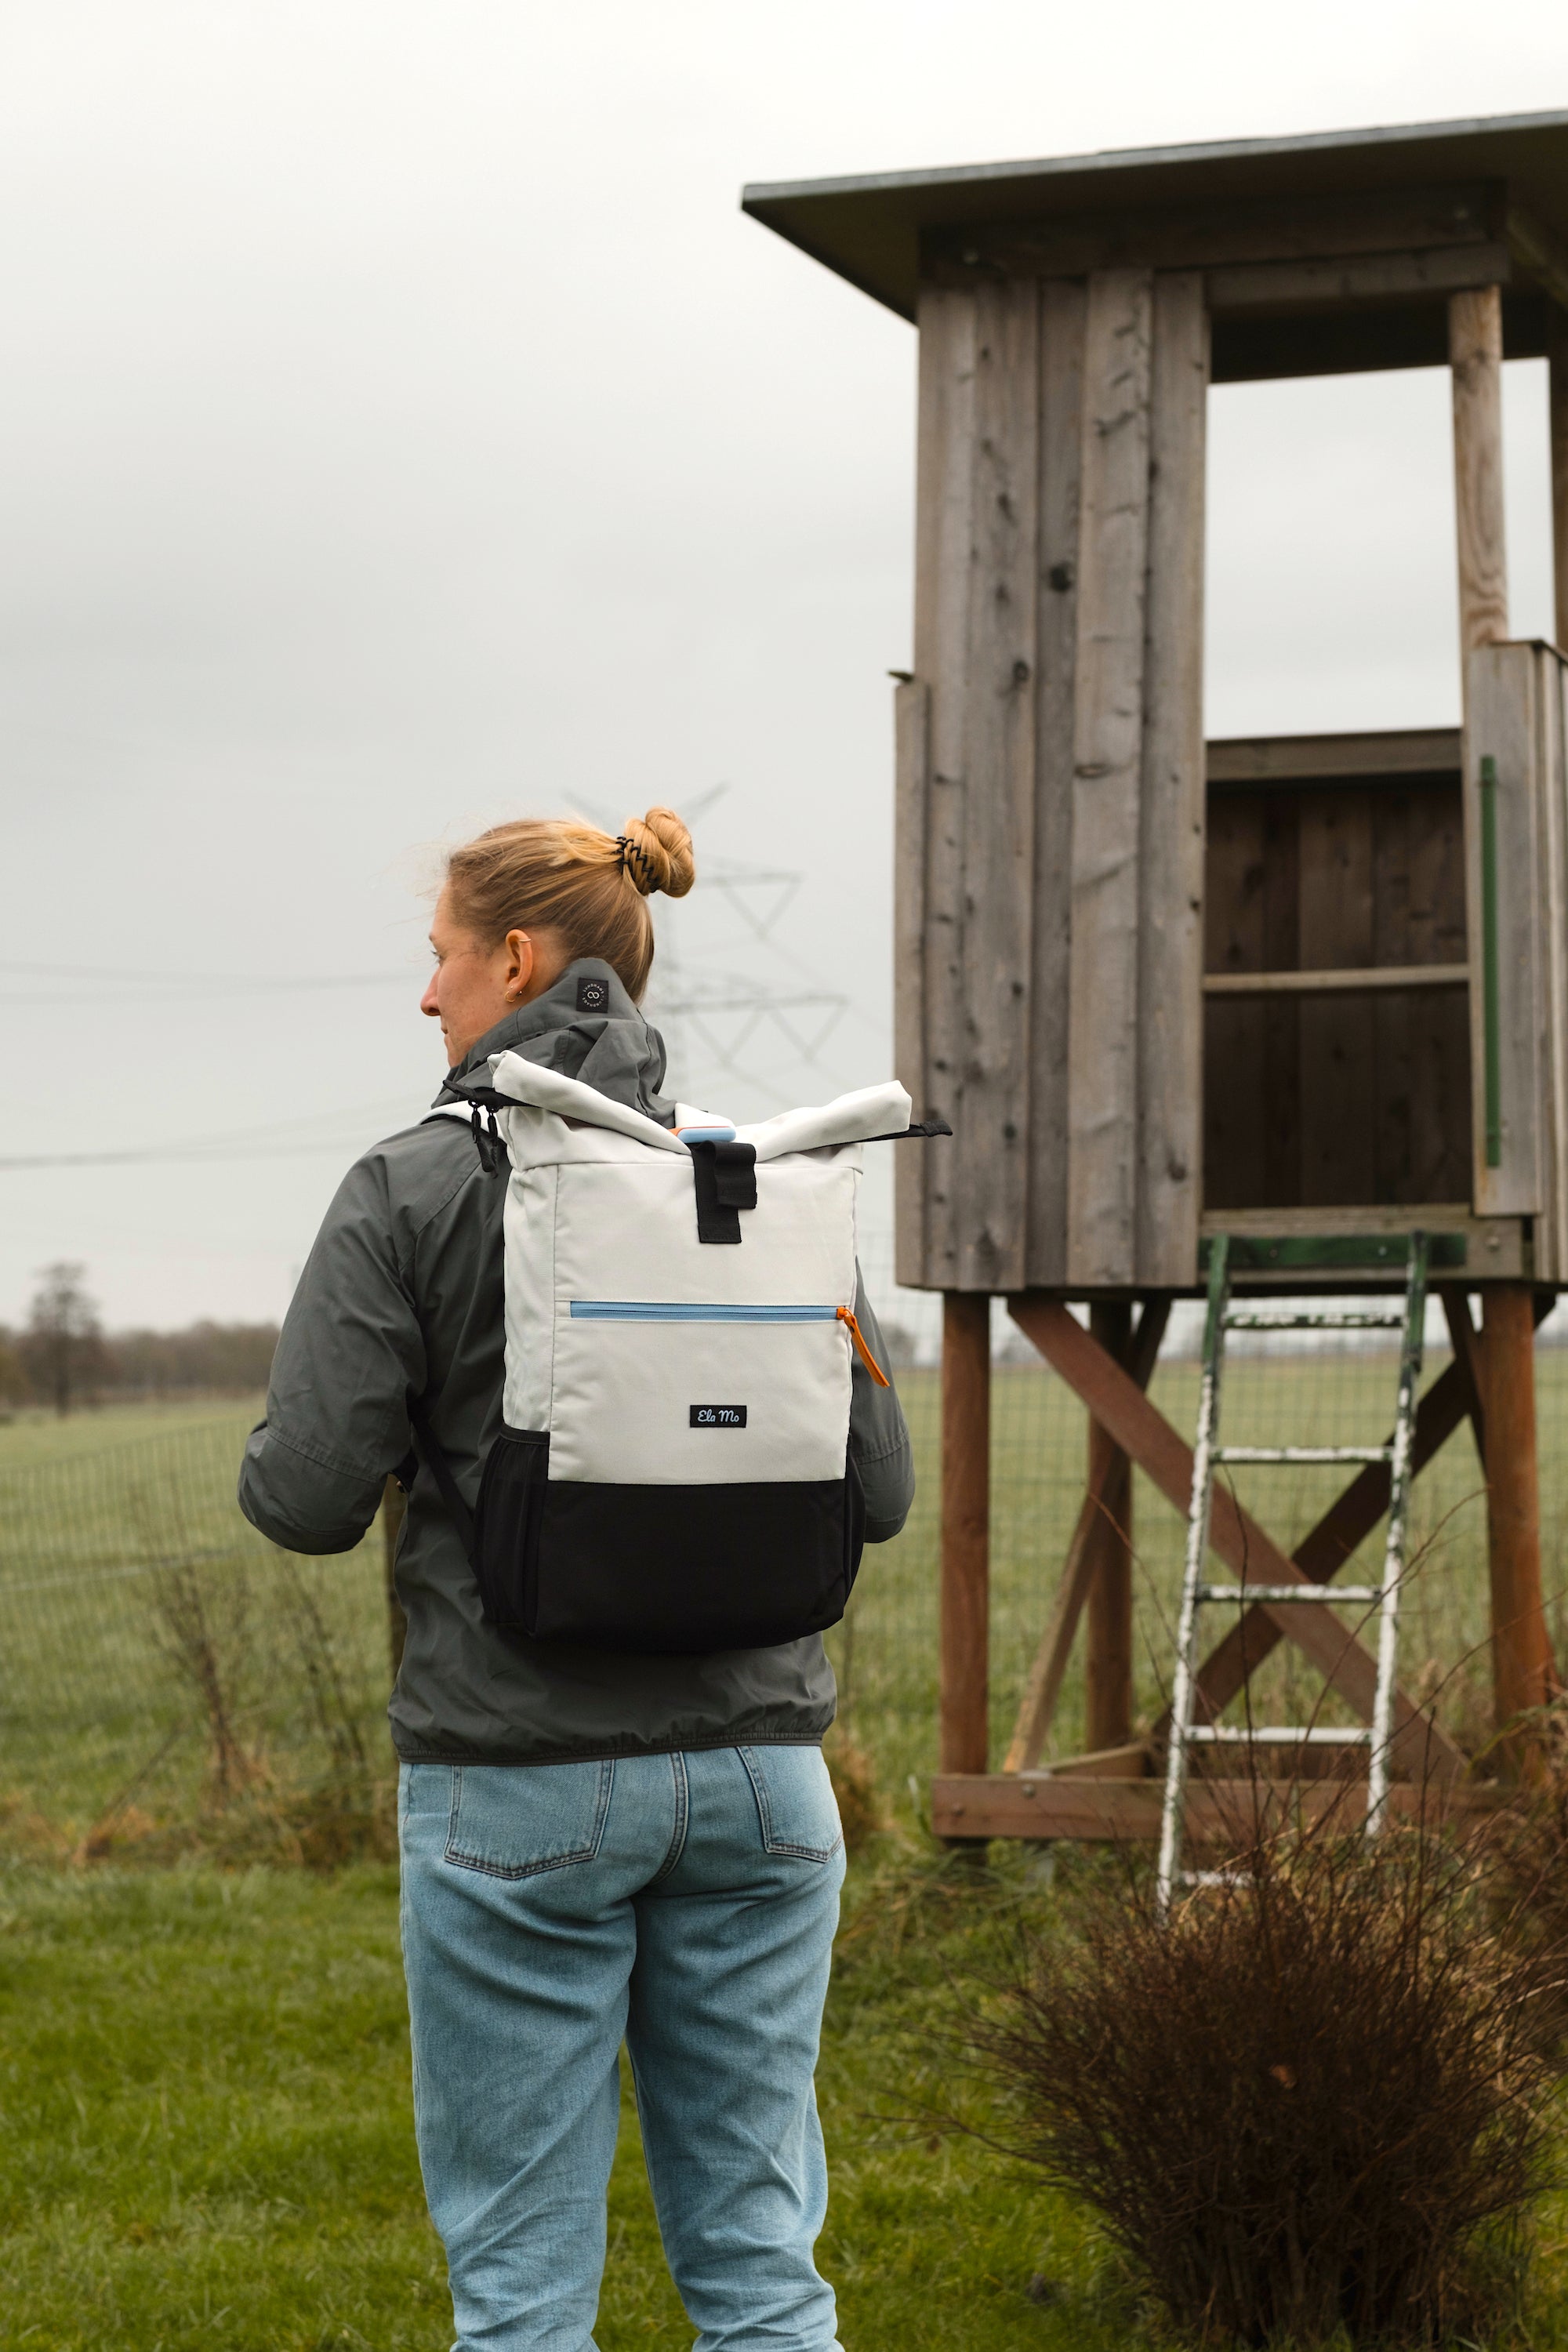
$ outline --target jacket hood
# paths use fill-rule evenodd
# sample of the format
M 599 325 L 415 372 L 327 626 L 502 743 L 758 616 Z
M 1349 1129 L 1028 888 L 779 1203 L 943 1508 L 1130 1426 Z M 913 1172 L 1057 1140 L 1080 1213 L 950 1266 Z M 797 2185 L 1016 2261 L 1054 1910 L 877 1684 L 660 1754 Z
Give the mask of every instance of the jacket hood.
M 571 963 L 548 991 L 508 1016 L 480 1038 L 459 1065 L 448 1071 L 436 1103 L 464 1100 L 468 1081 L 488 1082 L 492 1058 L 510 1049 L 531 1062 L 580 1081 L 668 1128 L 675 1124 L 674 1105 L 660 1095 L 668 1061 L 663 1039 L 631 999 L 612 967 L 598 958 L 583 958 Z

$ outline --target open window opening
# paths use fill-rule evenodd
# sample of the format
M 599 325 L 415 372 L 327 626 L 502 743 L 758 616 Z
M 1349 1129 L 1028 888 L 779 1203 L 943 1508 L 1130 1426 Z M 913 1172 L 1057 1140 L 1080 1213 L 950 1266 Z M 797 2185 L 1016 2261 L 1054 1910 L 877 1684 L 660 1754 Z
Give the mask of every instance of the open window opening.
M 1205 858 L 1204 1183 L 1205 1212 L 1436 1207 L 1465 1213 L 1473 1206 L 1472 915 L 1468 904 L 1450 394 L 1447 369 L 1216 387 L 1210 399 L 1207 831 Z M 1513 634 L 1551 635 L 1552 563 L 1544 362 L 1519 362 L 1504 373 Z M 1263 731 L 1268 711 L 1295 731 Z

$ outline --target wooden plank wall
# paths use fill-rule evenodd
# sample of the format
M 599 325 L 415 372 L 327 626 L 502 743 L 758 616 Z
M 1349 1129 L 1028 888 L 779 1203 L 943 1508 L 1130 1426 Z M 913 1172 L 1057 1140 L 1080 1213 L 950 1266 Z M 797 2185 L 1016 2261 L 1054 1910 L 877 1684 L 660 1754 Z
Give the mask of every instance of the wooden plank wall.
M 1022 1276 L 1029 1139 L 1029 994 L 1035 865 L 1037 593 L 1038 576 L 1039 287 L 1033 279 L 980 287 L 975 294 L 972 556 L 969 593 L 963 827 L 963 914 L 960 963 L 961 1113 L 956 1124 L 957 1287 L 987 1293 L 1016 1287 Z
M 1070 872 L 1073 823 L 1073 726 L 1078 633 L 1082 438 L 1081 419 L 1087 287 L 1071 279 L 1047 279 L 1041 286 L 1039 601 L 1036 690 L 1037 782 L 1033 947 L 1030 978 L 1031 1098 L 1035 1117 L 1029 1151 L 1025 1272 L 1031 1283 L 1058 1284 L 1067 1278 L 1068 1156 L 1060 1136 L 1068 1089 L 1071 942 L 1070 901 L 1061 879 Z
M 1206 1007 L 1204 1091 L 1205 1205 L 1212 1209 L 1468 1202 L 1470 1180 L 1469 1020 L 1464 992 L 1419 989 L 1308 998 L 1211 998 Z M 1467 952 L 1461 793 L 1458 773 L 1214 790 L 1209 806 L 1205 970 L 1218 973 L 1465 962 Z
M 899 1070 L 921 1117 L 940 1117 L 957 1130 L 960 1117 L 963 849 L 968 634 L 973 537 L 975 303 L 971 294 L 930 289 L 922 298 L 919 342 L 915 650 L 916 681 L 929 698 L 926 802 L 920 903 L 900 928 L 919 927 L 925 945 L 918 977 L 900 963 L 894 994 L 910 983 L 921 988 L 921 1066 Z M 918 1167 L 904 1158 L 895 1162 L 900 1280 L 957 1288 L 956 1135 L 921 1146 Z M 901 875 L 909 859 L 905 807 L 899 808 L 896 860 Z M 923 1195 L 918 1218 L 909 1208 L 904 1189 L 912 1180 Z M 918 1227 L 921 1257 L 905 1258 L 905 1234 Z
M 1171 272 L 1155 278 L 1142 780 L 1138 1022 L 1139 1180 L 1135 1263 L 1141 1282 L 1178 1285 L 1187 1280 L 1197 1250 L 1202 1140 L 1202 1021 L 1193 1009 L 1194 974 L 1201 969 L 1205 830 L 1205 756 L 1202 703 L 1206 404 L 1210 344 L 1202 279 L 1197 274 Z
M 1568 1282 L 1568 657 L 1543 645 L 1534 648 L 1535 684 L 1537 836 L 1540 846 L 1538 918 L 1541 944 L 1539 1077 L 1542 1105 L 1541 1170 L 1543 1204 L 1535 1224 L 1534 1272 L 1542 1281 Z
M 1292 1204 L 1300 1199 L 1300 1029 L 1299 1006 L 1285 1000 L 1220 998 L 1205 1004 L 1204 1068 L 1205 1205 L 1216 1207 Z M 1247 971 L 1293 969 L 1299 961 L 1299 824 L 1295 795 L 1277 792 L 1212 793 L 1208 812 L 1208 855 L 1205 898 L 1207 971 Z
M 1078 639 L 1074 700 L 1068 1100 L 1068 1279 L 1098 1285 L 1133 1279 L 1138 1159 L 1137 1040 L 1141 834 L 1153 273 L 1111 268 L 1090 278 L 1085 335 Z
M 900 681 L 895 693 L 895 817 L 894 953 L 899 980 L 894 1004 L 895 1073 L 917 1104 L 925 1097 L 924 1032 L 926 941 L 924 899 L 931 768 L 931 692 L 925 681 L 910 677 Z M 900 1264 L 924 1262 L 926 1236 L 926 1192 L 924 1185 L 895 1182 L 896 1254 Z
M 1568 312 L 1554 303 L 1549 306 L 1548 327 L 1549 383 L 1549 431 L 1553 530 L 1555 638 L 1559 650 L 1568 653 Z
M 900 1279 L 947 1290 L 1185 1284 L 1195 1279 L 1200 1180 L 1203 466 L 1209 336 L 1200 273 L 1106 268 L 1081 279 L 1025 278 L 922 289 L 915 680 L 900 692 L 897 934 L 900 1072 L 920 1109 L 949 1119 L 955 1139 L 898 1159 Z
M 1502 475 L 1501 373 L 1503 341 L 1501 292 L 1496 285 L 1452 294 L 1448 307 L 1453 412 L 1461 648 L 1466 656 L 1476 645 L 1506 640 L 1508 633 L 1508 586 Z
M 1468 928 L 1473 945 L 1471 1002 L 1474 1202 L 1478 1215 L 1534 1214 L 1543 1210 L 1540 1127 L 1542 1016 L 1540 926 L 1540 671 L 1535 647 L 1517 642 L 1478 646 L 1467 657 L 1465 706 L 1465 795 Z M 1486 1017 L 1483 960 L 1482 817 L 1479 764 L 1488 755 L 1497 761 L 1496 832 L 1500 1160 L 1489 1166 L 1487 1153 Z
M 1472 1050 L 1476 1066 L 1474 1135 L 1475 1204 L 1479 1214 L 1523 1213 L 1533 1216 L 1533 1273 L 1540 1282 L 1568 1284 L 1568 658 L 1545 643 L 1516 641 L 1479 646 L 1468 657 L 1464 749 L 1467 819 L 1467 885 L 1472 940 Z M 1497 793 L 1500 1165 L 1487 1165 L 1485 1122 L 1485 1013 L 1479 948 L 1482 891 L 1479 765 L 1488 754 L 1497 761 Z

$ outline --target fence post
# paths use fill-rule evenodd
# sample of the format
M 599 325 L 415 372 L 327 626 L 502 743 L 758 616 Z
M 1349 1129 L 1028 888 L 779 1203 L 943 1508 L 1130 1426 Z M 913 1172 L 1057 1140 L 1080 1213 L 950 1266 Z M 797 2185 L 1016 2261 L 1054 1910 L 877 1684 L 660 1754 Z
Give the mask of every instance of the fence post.
M 1493 1284 L 1484 1289 L 1481 1367 L 1485 1410 L 1489 1537 L 1496 1726 L 1499 1732 L 1549 1703 L 1556 1678 L 1542 1600 L 1534 1369 L 1534 1299 L 1528 1285 Z M 1533 1740 L 1529 1727 L 1505 1739 L 1503 1752 L 1511 1769 L 1528 1769 Z
M 943 1773 L 983 1773 L 987 1766 L 990 1388 L 989 1296 L 947 1293 L 943 1302 L 941 1562 L 940 1757 Z

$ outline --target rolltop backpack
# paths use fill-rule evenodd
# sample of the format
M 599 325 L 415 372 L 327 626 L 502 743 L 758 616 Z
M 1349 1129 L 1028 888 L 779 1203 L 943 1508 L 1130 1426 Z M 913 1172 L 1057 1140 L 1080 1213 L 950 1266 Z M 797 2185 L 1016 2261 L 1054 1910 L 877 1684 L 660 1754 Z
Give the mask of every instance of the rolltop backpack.
M 779 1644 L 826 1628 L 842 1617 L 860 1559 L 865 1510 L 848 1439 L 853 1350 L 885 1386 L 855 1322 L 857 1197 L 864 1141 L 948 1130 L 910 1127 L 910 1097 L 892 1081 L 740 1129 L 680 1108 L 674 1131 L 584 1084 L 506 1052 L 495 1061 L 489 1087 L 462 1090 L 488 1110 L 509 1160 L 503 1221 L 505 1359 L 502 1429 L 487 1457 L 472 1523 L 420 1412 L 415 1428 L 468 1544 L 487 1621 L 535 1641 L 622 1652 L 689 1654 Z

